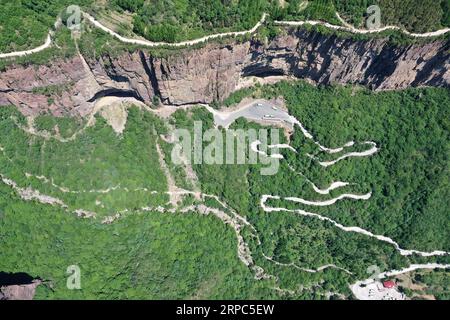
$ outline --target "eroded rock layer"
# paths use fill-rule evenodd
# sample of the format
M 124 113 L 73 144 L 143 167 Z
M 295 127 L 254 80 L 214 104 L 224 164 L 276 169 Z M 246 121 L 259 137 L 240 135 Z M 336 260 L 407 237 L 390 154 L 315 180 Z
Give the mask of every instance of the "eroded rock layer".
M 134 97 L 149 104 L 157 100 L 167 104 L 211 103 L 216 100 L 223 100 L 238 88 L 241 81 L 247 77 L 292 76 L 322 84 L 360 84 L 375 90 L 403 89 L 408 87 L 429 86 L 450 87 L 450 42 L 437 41 L 422 45 L 394 46 L 382 39 L 363 41 L 323 35 L 319 33 L 300 29 L 287 32 L 267 44 L 254 40 L 231 45 L 209 44 L 199 49 L 185 49 L 171 56 L 163 58 L 156 57 L 143 50 L 122 54 L 115 58 L 104 56 L 97 59 L 86 59 L 80 55 L 65 61 L 56 61 L 46 66 L 11 67 L 0 73 L 0 105 L 15 105 L 26 115 L 50 111 L 53 115 L 85 115 L 91 111 L 95 100 L 100 97 L 109 95 Z

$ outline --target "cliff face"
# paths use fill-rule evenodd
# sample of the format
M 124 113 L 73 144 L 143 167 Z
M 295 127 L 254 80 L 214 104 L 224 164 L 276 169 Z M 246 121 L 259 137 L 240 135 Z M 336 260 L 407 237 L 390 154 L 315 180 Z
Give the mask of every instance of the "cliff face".
M 361 84 L 376 90 L 398 89 L 420 86 L 433 86 L 450 87 L 450 42 L 437 41 L 424 45 L 413 45 L 405 47 L 395 47 L 380 39 L 359 41 L 323 35 L 299 29 L 278 37 L 266 46 L 256 40 L 232 45 L 210 44 L 200 49 L 186 50 L 167 58 L 156 58 L 142 51 L 123 54 L 117 58 L 103 57 L 99 59 L 84 61 L 84 57 L 78 56 L 68 61 L 59 61 L 50 66 L 12 68 L 0 73 L 0 105 L 15 104 L 25 115 L 48 110 L 56 115 L 65 114 L 84 115 L 92 110 L 95 99 L 106 95 L 131 96 L 150 104 L 156 95 L 163 103 L 180 105 L 200 102 L 207 103 L 225 98 L 235 90 L 243 79 L 250 76 L 262 77 L 278 75 L 293 76 L 323 84 L 339 83 L 344 84 Z
M 41 284 L 41 280 L 37 280 L 30 284 L 14 285 L 5 286 L 0 288 L 0 300 L 33 300 L 35 293 L 37 287 Z
M 276 65 L 283 74 L 290 73 L 299 78 L 311 79 L 315 82 L 324 84 L 337 83 L 361 84 L 376 90 L 403 89 L 412 86 L 443 86 L 448 87 L 450 83 L 450 43 L 440 42 L 435 42 L 420 46 L 395 47 L 381 39 L 374 39 L 370 41 L 355 41 L 351 39 L 344 39 L 333 36 L 325 37 L 317 33 L 311 33 L 304 31 L 299 31 L 277 39 L 266 49 L 259 47 L 253 51 L 257 53 L 247 68 L 245 74 L 249 74 L 267 66 L 273 70 Z

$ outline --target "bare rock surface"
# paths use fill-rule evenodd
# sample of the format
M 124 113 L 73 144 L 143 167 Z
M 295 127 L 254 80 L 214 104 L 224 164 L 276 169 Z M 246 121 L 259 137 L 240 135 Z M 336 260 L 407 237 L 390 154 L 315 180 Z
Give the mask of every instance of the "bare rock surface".
M 212 43 L 197 49 L 183 49 L 170 56 L 161 58 L 140 50 L 130 53 L 126 52 L 114 58 L 105 55 L 97 59 L 85 59 L 80 55 L 67 60 L 53 61 L 50 65 L 32 66 L 13 66 L 0 73 L 0 105 L 16 105 L 25 116 L 48 112 L 56 116 L 68 115 L 84 116 L 92 112 L 95 99 L 107 96 L 132 97 L 150 105 L 156 101 L 172 105 L 207 103 L 223 100 L 239 88 L 241 83 L 250 78 L 286 77 L 303 79 L 320 84 L 359 84 L 374 90 L 389 90 L 423 86 L 450 87 L 450 43 L 442 40 L 420 45 L 394 46 L 385 39 L 376 39 L 361 41 L 333 36 L 326 36 L 316 32 L 294 29 L 266 44 L 254 40 L 225 45 Z
M 0 288 L 0 300 L 33 300 L 37 286 L 38 286 L 42 283 L 39 279 L 32 282 L 34 283 L 19 285 L 15 285 L 5 286 Z

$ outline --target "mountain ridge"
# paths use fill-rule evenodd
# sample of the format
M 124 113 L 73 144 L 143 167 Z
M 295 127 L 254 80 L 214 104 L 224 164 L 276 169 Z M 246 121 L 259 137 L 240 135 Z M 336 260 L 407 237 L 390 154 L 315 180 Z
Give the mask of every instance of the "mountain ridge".
M 251 77 L 265 78 L 270 76 L 293 77 L 319 84 L 347 84 L 362 85 L 374 90 L 392 90 L 428 86 L 450 88 L 450 42 L 441 40 L 419 45 L 394 46 L 386 39 L 359 40 L 342 38 L 335 35 L 324 35 L 318 32 L 301 29 L 290 29 L 287 33 L 278 36 L 268 43 L 255 39 L 231 44 L 208 44 L 202 48 L 178 50 L 176 55 L 159 57 L 140 49 L 122 53 L 115 57 L 105 54 L 95 59 L 78 55 L 70 59 L 56 61 L 50 66 L 10 66 L 0 73 L 0 105 L 16 105 L 26 115 L 49 112 L 55 115 L 85 115 L 90 113 L 97 98 L 110 95 L 117 96 L 131 96 L 150 105 L 158 100 L 165 104 L 178 105 L 221 101 L 240 88 L 243 81 Z M 57 90 L 46 90 L 50 87 Z

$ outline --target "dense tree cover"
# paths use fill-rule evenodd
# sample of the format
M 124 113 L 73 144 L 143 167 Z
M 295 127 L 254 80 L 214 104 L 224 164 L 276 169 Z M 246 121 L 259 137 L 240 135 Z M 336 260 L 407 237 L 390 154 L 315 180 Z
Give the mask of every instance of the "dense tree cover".
M 402 26 L 411 31 L 422 32 L 433 30 L 450 25 L 450 0 L 441 0 L 440 5 L 435 5 L 433 0 L 422 1 L 414 0 L 403 1 L 375 0 L 354 0 L 350 1 L 332 0 L 319 0 L 307 1 L 295 0 L 285 1 L 283 8 L 277 0 L 241 0 L 237 1 L 221 0 L 208 1 L 180 0 L 173 1 L 163 0 L 148 1 L 140 0 L 111 0 L 103 4 L 87 0 L 22 0 L 14 1 L 0 0 L 0 52 L 7 52 L 28 49 L 42 44 L 48 32 L 53 26 L 57 15 L 63 13 L 65 8 L 70 5 L 78 5 L 94 14 L 99 11 L 108 14 L 110 9 L 121 11 L 125 10 L 133 14 L 133 32 L 150 40 L 173 42 L 191 39 L 213 33 L 249 29 L 254 26 L 265 11 L 270 14 L 267 27 L 261 28 L 260 33 L 265 36 L 275 34 L 276 30 L 270 22 L 274 20 L 290 20 L 309 19 L 322 20 L 337 24 L 341 24 L 334 12 L 339 11 L 344 18 L 357 26 L 361 26 L 366 14 L 367 7 L 372 4 L 378 4 L 382 11 L 382 23 Z
M 449 22 L 449 14 L 450 5 L 448 0 L 442 0 L 438 1 L 434 0 L 318 0 L 308 1 L 308 5 L 305 6 L 306 2 L 301 0 L 291 0 L 286 2 L 285 8 L 278 7 L 273 10 L 274 17 L 279 20 L 284 19 L 318 19 L 337 24 L 341 24 L 334 13 L 337 12 L 350 23 L 358 27 L 365 27 L 364 22 L 367 16 L 367 8 L 372 5 L 378 5 L 381 10 L 381 23 L 384 25 L 396 25 L 401 26 L 412 32 L 422 32 L 433 31 L 446 26 L 450 26 Z
M 24 49 L 42 44 L 48 32 L 48 26 L 38 20 L 38 14 L 30 9 L 22 6 L 20 1 L 1 0 L 0 5 L 0 52 L 6 52 Z
M 347 87 L 316 87 L 298 82 L 258 88 L 260 97 L 284 96 L 289 110 L 325 145 L 336 148 L 349 140 L 362 141 L 373 140 L 381 147 L 380 152 L 369 158 L 347 159 L 325 170 L 305 156 L 306 151 L 326 160 L 326 157 L 297 130 L 289 142 L 300 151 L 298 155 L 285 151 L 280 170 L 275 176 L 260 176 L 261 165 L 194 165 L 203 192 L 217 195 L 252 223 L 261 242 L 259 246 L 253 230 L 246 228 L 241 232 L 252 250 L 254 261 L 279 279 L 276 284 L 272 280 L 257 282 L 237 257 L 235 233 L 215 217 L 138 212 L 140 207 L 150 205 L 165 205 L 167 198 L 140 192 L 99 194 L 65 194 L 39 179 L 25 177 L 25 172 L 53 178 L 54 183 L 74 190 L 106 188 L 119 184 L 123 187 L 146 187 L 151 190 L 167 190 L 155 148 L 158 135 L 168 133 L 166 125 L 158 118 L 134 108 L 130 109 L 126 131 L 118 137 L 99 116 L 95 124 L 71 142 L 65 143 L 28 136 L 16 124 L 26 125 L 26 120 L 13 108 L 2 107 L 0 117 L 1 145 L 5 152 L 0 157 L 1 173 L 18 182 L 19 186 L 32 188 L 64 200 L 70 209 L 83 208 L 110 215 L 125 208 L 132 210 L 124 218 L 109 226 L 100 225 L 99 220 L 81 220 L 56 207 L 18 200 L 5 185 L 0 184 L 0 238 L 4 249 L 0 254 L 0 271 L 23 271 L 52 281 L 53 291 L 42 286 L 38 291 L 39 298 L 244 298 L 279 297 L 277 292 L 269 289 L 275 285 L 297 291 L 300 284 L 316 289 L 300 291 L 293 298 L 324 298 L 317 293 L 334 292 L 349 294 L 348 284 L 367 277 L 366 267 L 377 264 L 382 270 L 404 267 L 412 262 L 448 261 L 435 258 L 404 258 L 390 245 L 353 233 L 344 232 L 325 222 L 291 213 L 263 213 L 258 203 L 262 194 L 300 197 L 312 200 L 338 196 L 342 192 L 374 192 L 370 201 L 344 200 L 329 208 L 300 207 L 332 218 L 346 225 L 356 225 L 393 238 L 404 247 L 426 250 L 449 249 L 448 220 L 448 111 L 440 106 L 448 105 L 450 98 L 446 89 L 418 89 L 399 92 L 372 93 L 367 90 Z M 202 120 L 204 130 L 213 126 L 211 114 L 198 107 L 187 112 L 179 110 L 173 116 L 168 125 L 178 128 L 192 128 L 194 120 Z M 356 184 L 319 198 L 302 176 L 293 174 L 287 167 L 287 162 L 322 188 L 337 180 L 348 181 Z M 86 281 L 81 291 L 65 290 L 66 267 L 79 263 Z M 35 120 L 39 129 L 55 132 L 55 127 L 78 130 L 82 123 L 42 116 Z M 315 274 L 277 265 L 265 259 L 263 254 L 285 263 L 312 269 L 330 263 L 349 269 L 354 275 L 331 269 Z M 180 169 L 173 166 L 169 166 L 179 185 L 185 187 Z M 242 119 L 233 124 L 233 128 L 261 128 Z M 297 208 L 295 204 L 279 201 L 268 204 Z M 159 140 L 167 157 L 171 148 Z M 214 200 L 207 200 L 210 207 L 220 207 Z M 17 251 L 17 243 L 24 244 Z M 186 205 L 194 199 L 185 199 Z
M 255 227 L 262 243 L 258 244 L 254 237 L 250 235 L 246 238 L 251 244 L 254 259 L 269 272 L 277 275 L 283 287 L 295 290 L 299 283 L 307 285 L 323 280 L 322 288 L 345 292 L 345 286 L 354 279 L 367 277 L 366 268 L 371 265 L 377 265 L 382 270 L 399 269 L 412 262 L 423 263 L 431 260 L 414 259 L 410 260 L 403 257 L 390 245 L 357 234 L 343 232 L 330 224 L 288 213 L 262 213 L 259 204 L 262 194 L 302 197 L 311 200 L 323 200 L 346 192 L 363 193 L 375 188 L 375 192 L 386 185 L 395 185 L 398 189 L 404 182 L 400 177 L 398 181 L 390 181 L 380 172 L 384 165 L 387 170 L 392 165 L 383 159 L 379 162 L 371 158 L 346 160 L 331 172 L 319 168 L 308 160 L 304 164 L 300 158 L 315 147 L 303 139 L 301 133 L 295 133 L 293 144 L 302 152 L 298 159 L 285 152 L 290 164 L 296 166 L 321 187 L 327 187 L 332 181 L 341 180 L 354 182 L 358 184 L 333 193 L 328 197 L 319 197 L 311 191 L 311 187 L 301 176 L 293 174 L 283 162 L 279 173 L 274 176 L 260 176 L 260 165 L 194 165 L 204 192 L 218 195 L 250 221 Z M 375 194 L 373 200 L 359 202 L 348 200 L 324 210 L 308 207 L 299 207 L 329 216 L 344 224 L 361 226 L 377 233 L 390 236 L 407 248 L 420 248 L 433 250 L 437 248 L 448 249 L 448 235 L 441 224 L 446 223 L 444 209 L 424 215 L 420 212 L 415 212 L 416 220 L 409 228 L 400 228 L 392 223 L 391 211 L 396 210 L 399 215 L 406 214 L 407 207 L 397 202 L 393 195 Z M 302 105 L 296 100 L 295 107 L 292 99 L 300 92 L 304 92 L 299 101 L 307 100 L 311 104 L 311 108 L 307 110 L 312 122 L 307 126 L 316 134 L 313 123 L 320 121 L 335 127 L 318 116 L 312 105 L 324 99 L 332 99 L 332 93 L 303 84 L 296 86 L 285 84 L 274 87 L 274 93 L 265 86 L 265 97 L 274 97 L 285 93 L 290 108 L 297 111 Z M 290 267 L 280 267 L 266 260 L 262 255 L 273 256 L 276 261 L 288 264 L 293 263 L 304 268 L 312 268 L 332 263 L 350 270 L 355 273 L 356 277 L 349 277 L 345 274 L 331 270 L 318 274 L 306 274 Z M 190 128 L 194 119 L 209 119 L 199 109 L 190 116 L 181 112 L 175 117 L 177 127 Z M 367 140 L 371 129 L 379 129 L 372 118 L 364 123 L 370 127 L 361 132 L 362 138 Z M 240 118 L 231 128 L 261 128 Z M 364 91 L 367 100 L 357 101 L 357 105 L 370 104 L 366 107 L 378 108 L 372 101 L 372 95 Z M 350 127 L 345 135 L 338 130 L 336 134 L 343 140 L 354 138 L 358 141 Z M 268 203 L 294 209 L 300 206 L 280 201 Z M 335 89 L 348 99 L 351 95 L 351 90 L 345 88 Z M 335 141 L 323 140 L 334 148 L 346 142 Z M 438 191 L 440 203 L 448 201 L 446 195 Z M 410 176 L 419 177 L 415 170 L 422 169 L 411 168 Z M 364 111 L 346 106 L 346 110 L 364 113 Z M 372 172 L 381 173 L 382 177 L 375 180 Z M 444 234 L 433 236 L 436 230 L 441 230 Z M 420 228 L 422 233 L 416 233 L 413 228 Z M 435 98 L 439 97 L 443 92 L 437 91 Z M 203 126 L 211 127 L 209 120 Z M 437 180 L 446 181 L 445 175 Z M 403 222 L 406 216 L 397 217 Z M 384 121 L 382 113 L 378 121 Z M 326 133 L 329 138 L 336 136 Z M 415 130 L 409 127 L 404 130 Z M 393 152 L 393 146 L 388 149 Z M 426 184 L 431 187 L 431 182 Z
M 172 42 L 200 37 L 207 34 L 224 31 L 249 29 L 255 25 L 260 19 L 266 8 L 267 0 L 241 0 L 237 1 L 221 0 L 177 0 L 173 1 L 165 0 L 146 2 L 139 0 L 115 0 L 116 5 L 123 9 L 136 13 L 134 17 L 134 31 L 150 40 Z
M 3 153 L 0 160 L 1 173 L 17 181 L 21 187 L 31 187 L 41 192 L 64 199 L 71 209 L 82 207 L 104 213 L 111 214 L 126 207 L 131 210 L 125 217 L 110 226 L 101 225 L 98 220 L 82 220 L 56 206 L 47 206 L 19 200 L 10 188 L 0 182 L 0 237 L 2 244 L 0 255 L 0 270 L 10 272 L 23 271 L 47 281 L 46 285 L 38 287 L 37 298 L 48 299 L 73 298 L 108 299 L 125 298 L 129 299 L 198 298 L 231 298 L 235 299 L 280 298 L 279 293 L 272 289 L 273 281 L 254 281 L 254 276 L 237 257 L 235 232 L 216 218 L 190 214 L 186 215 L 139 212 L 141 205 L 163 205 L 168 201 L 154 202 L 148 194 L 116 192 L 91 195 L 77 194 L 73 196 L 62 193 L 40 180 L 24 178 L 24 172 L 46 175 L 55 183 L 76 190 L 109 187 L 118 184 L 129 187 L 142 186 L 154 190 L 162 184 L 162 190 L 166 190 L 155 154 L 155 134 L 167 134 L 166 130 L 158 119 L 134 109 L 130 110 L 127 128 L 123 136 L 116 136 L 99 117 L 95 126 L 89 129 L 72 143 L 65 143 L 28 136 L 16 127 L 27 122 L 13 107 L 2 107 L 0 119 Z M 192 119 L 178 111 L 172 123 L 180 127 L 191 125 L 193 120 L 206 120 L 205 129 L 212 124 L 212 120 L 203 109 L 197 109 Z M 67 267 L 76 264 L 82 269 L 82 291 L 66 289 Z M 348 290 L 342 280 L 332 280 L 334 272 L 325 274 L 331 280 L 317 289 L 297 293 L 296 298 L 314 298 L 313 292 L 335 289 Z M 306 285 L 320 282 L 320 274 L 309 277 L 296 273 L 290 277 L 286 274 L 280 284 L 295 287 L 299 280 Z M 65 118 L 49 120 L 49 116 L 37 117 L 41 129 L 50 130 L 55 123 L 61 127 L 70 120 Z M 101 201 L 106 210 L 92 205 L 95 201 Z M 221 208 L 210 200 L 207 205 Z
M 1 172 L 19 183 L 22 187 L 31 186 L 46 194 L 59 198 L 67 204 L 70 210 L 83 209 L 96 212 L 100 215 L 110 215 L 124 209 L 163 205 L 169 200 L 163 192 L 167 190 L 167 185 L 160 167 L 155 145 L 156 137 L 155 130 L 164 134 L 164 127 L 156 117 L 133 108 L 129 110 L 126 130 L 119 138 L 101 117 L 97 117 L 95 126 L 87 128 L 72 141 L 62 143 L 57 140 L 29 136 L 16 126 L 16 122 L 26 122 L 13 108 L 1 107 L 0 127 L 1 135 L 0 143 L 4 149 L 5 155 L 0 154 Z M 77 120 L 65 118 L 56 118 L 50 119 L 48 115 L 36 118 L 36 129 L 45 130 L 53 134 L 59 133 L 62 137 L 70 137 L 72 132 L 80 130 L 85 124 Z M 24 173 L 52 178 L 54 184 L 73 191 L 94 190 L 103 190 L 117 186 L 131 190 L 138 188 L 146 188 L 151 191 L 159 191 L 157 195 L 145 191 L 133 192 L 124 192 L 123 188 L 104 194 L 95 192 L 65 193 L 51 185 L 35 178 L 27 178 Z M 14 121 L 11 116 L 19 119 Z
M 447 27 L 450 26 L 450 0 L 442 0 L 441 4 L 443 12 L 442 23 L 442 25 L 447 26 Z
M 237 258 L 235 232 L 213 216 L 203 216 L 192 214 L 177 214 L 165 215 L 158 213 L 146 213 L 142 215 L 131 215 L 112 225 L 105 226 L 91 220 L 79 219 L 54 207 L 21 201 L 11 192 L 10 188 L 0 183 L 0 270 L 8 272 L 25 272 L 46 282 L 37 288 L 36 299 L 205 299 L 209 298 L 248 299 L 277 298 L 276 291 L 270 290 L 267 282 L 255 282 L 251 273 Z M 67 268 L 72 265 L 80 266 L 81 273 L 81 290 L 69 290 L 66 286 L 68 275 Z
M 317 89 L 311 86 L 300 83 L 293 85 L 283 83 L 276 86 L 273 91 L 268 92 L 268 96 L 284 96 L 290 111 L 314 134 L 315 138 L 323 144 L 332 147 L 340 146 L 349 141 L 375 141 L 380 147 L 380 151 L 369 158 L 345 160 L 331 167 L 324 169 L 300 153 L 297 157 L 288 154 L 290 164 L 321 186 L 326 186 L 337 180 L 360 183 L 351 190 L 363 192 L 373 191 L 372 200 L 365 202 L 341 202 L 330 208 L 321 208 L 317 211 L 346 224 L 356 224 L 369 229 L 395 238 L 405 247 L 415 247 L 427 250 L 438 248 L 448 250 L 450 246 L 449 228 L 442 228 L 443 224 L 449 226 L 445 211 L 448 206 L 448 145 L 449 123 L 448 108 L 441 107 L 449 104 L 449 92 L 445 89 L 413 89 L 399 92 L 371 93 L 365 89 L 357 90 L 353 88 L 333 87 L 321 87 Z M 271 179 L 259 179 L 254 188 L 261 188 L 261 184 L 268 185 L 259 192 L 264 193 L 265 189 L 275 185 L 279 186 L 278 194 L 287 196 L 295 194 L 311 198 L 318 198 L 312 191 L 306 191 L 307 182 L 292 184 L 284 182 L 293 180 L 284 175 L 292 176 L 289 170 L 280 174 L 280 180 L 275 176 Z M 314 154 L 323 160 L 328 158 L 323 155 L 297 131 L 294 136 L 292 144 L 300 150 Z
M 356 0 L 333 0 L 337 11 L 351 23 L 357 26 L 362 26 L 365 16 L 367 16 L 366 9 L 371 5 L 378 5 L 381 10 L 381 21 L 383 25 L 398 25 L 403 27 L 410 31 L 417 32 L 422 32 L 433 31 L 446 26 L 450 26 L 449 21 L 449 10 L 450 8 L 448 0 Z
M 145 1 L 143 0 L 114 0 L 113 3 L 114 4 L 124 10 L 126 10 L 132 12 L 136 12 L 144 6 Z
M 449 104 L 450 97 L 447 89 L 414 89 L 398 92 L 372 93 L 368 90 L 349 87 L 316 87 L 300 82 L 292 84 L 283 82 L 277 85 L 263 88 L 262 97 L 271 98 L 283 96 L 289 109 L 322 144 L 331 147 L 341 146 L 349 141 L 375 141 L 381 148 L 379 152 L 371 157 L 346 159 L 331 167 L 325 169 L 307 157 L 306 153 L 314 154 L 323 160 L 330 159 L 329 155 L 320 153 L 317 147 L 303 136 L 299 129 L 294 133 L 291 143 L 300 153 L 283 152 L 288 161 L 282 161 L 280 170 L 275 176 L 261 176 L 258 165 L 200 165 L 195 168 L 202 184 L 202 191 L 219 195 L 254 224 L 262 242 L 261 246 L 254 244 L 256 255 L 263 253 L 285 263 L 293 263 L 310 268 L 324 264 L 333 263 L 348 268 L 363 278 L 368 265 L 376 264 L 383 270 L 405 266 L 409 263 L 389 245 L 356 234 L 344 233 L 330 224 L 288 213 L 262 213 L 259 206 L 261 195 L 270 194 L 288 197 L 299 197 L 310 200 L 323 200 L 336 197 L 345 192 L 358 193 L 372 192 L 372 198 L 367 201 L 344 200 L 330 207 L 308 207 L 284 201 L 272 201 L 267 204 L 295 209 L 299 208 L 327 216 L 345 225 L 362 227 L 375 233 L 391 237 L 403 247 L 424 250 L 449 250 L 448 193 L 449 116 L 447 108 L 441 107 Z M 281 270 L 260 256 L 258 262 L 291 285 L 312 278 L 285 268 Z M 323 189 L 335 181 L 348 181 L 355 184 L 339 190 L 332 191 L 329 196 L 320 196 L 312 190 L 311 185 L 300 175 L 296 175 L 287 167 L 288 163 Z M 240 119 L 234 124 L 234 128 L 260 127 Z M 438 260 L 412 257 L 414 262 L 421 263 Z M 357 144 L 351 151 L 360 151 L 368 148 Z M 344 279 L 339 275 L 335 279 Z M 338 153 L 333 158 L 343 155 Z
M 360 141 L 373 140 L 381 147 L 380 152 L 370 158 L 344 160 L 332 168 L 324 169 L 303 155 L 307 152 L 330 160 L 296 130 L 291 143 L 302 152 L 297 156 L 285 151 L 286 161 L 322 188 L 337 180 L 357 182 L 345 190 L 351 192 L 373 191 L 373 198 L 367 202 L 343 201 L 330 208 L 313 209 L 346 225 L 356 225 L 393 238 L 406 248 L 450 250 L 447 211 L 450 196 L 448 183 L 449 125 L 449 91 L 444 89 L 420 89 L 374 94 L 364 90 L 341 87 L 316 88 L 302 83 L 282 83 L 259 90 L 242 90 L 225 101 L 225 105 L 232 105 L 246 96 L 258 94 L 265 97 L 284 96 L 291 113 L 301 120 L 322 144 L 337 147 L 350 140 Z M 24 271 L 56 282 L 56 290 L 39 288 L 38 296 L 43 298 L 82 297 L 176 298 L 181 297 L 253 298 L 274 296 L 267 283 L 255 283 L 252 276 L 236 257 L 236 241 L 233 232 L 216 219 L 203 217 L 153 214 L 146 216 L 131 216 L 114 226 L 114 232 L 98 224 L 78 220 L 59 209 L 20 201 L 0 182 L 0 240 L 4 249 L 0 253 L 0 271 Z M 140 192 L 131 193 L 113 192 L 107 195 L 89 194 L 67 194 L 35 178 L 27 178 L 24 172 L 53 178 L 56 184 L 75 190 L 105 189 L 112 186 L 145 187 L 151 190 L 165 191 L 167 186 L 156 155 L 155 142 L 159 134 L 167 134 L 166 126 L 155 117 L 131 108 L 125 133 L 118 137 L 99 116 L 95 125 L 71 142 L 63 144 L 55 140 L 28 136 L 18 128 L 15 122 L 25 125 L 25 119 L 13 109 L 1 107 L 0 112 L 0 144 L 5 151 L 0 157 L 0 171 L 24 187 L 29 186 L 64 200 L 71 209 L 84 208 L 105 215 L 127 208 L 135 210 L 143 206 L 166 204 L 168 197 Z M 320 290 L 348 292 L 348 282 L 366 276 L 366 266 L 376 264 L 385 269 L 401 267 L 412 261 L 400 256 L 391 246 L 354 234 L 341 232 L 329 224 L 291 214 L 265 214 L 259 208 L 260 196 L 266 193 L 320 200 L 303 177 L 294 175 L 283 161 L 280 172 L 274 177 L 261 177 L 258 166 L 195 166 L 203 191 L 218 195 L 255 225 L 262 243 L 260 247 L 252 236 L 247 235 L 257 263 L 280 278 L 280 286 L 295 289 L 299 283 L 312 285 L 324 279 Z M 175 32 L 159 32 L 156 26 L 152 34 L 170 41 L 234 27 L 213 8 L 211 15 L 185 16 L 181 0 L 166 18 Z M 31 29 L 44 35 L 64 1 L 18 1 L 10 9 L 31 17 L 36 13 L 45 18 L 33 19 L 33 23 L 47 27 Z M 128 49 L 96 29 L 84 34 L 79 48 L 87 57 L 110 53 L 112 47 L 122 50 Z M 72 119 L 41 116 L 35 120 L 36 129 L 67 137 L 83 127 L 84 123 Z M 329 263 L 349 268 L 355 273 L 354 277 L 332 270 L 317 274 L 307 274 L 294 269 L 276 266 L 261 257 L 263 253 L 285 263 L 293 263 L 310 268 Z M 289 13 L 289 6 L 278 14 L 285 17 L 331 19 L 331 1 L 311 1 L 311 6 Z M 65 268 L 78 260 L 88 276 L 86 291 L 72 292 L 65 290 Z M 204 120 L 204 129 L 212 126 L 212 116 L 201 108 L 189 115 L 182 111 L 175 113 L 170 125 L 177 127 L 191 127 L 194 120 Z M 73 54 L 74 47 L 67 29 L 57 33 L 57 42 L 67 55 Z M 24 63 L 44 62 L 57 55 L 54 47 L 40 53 L 23 59 Z M 119 1 L 122 8 L 135 12 L 138 20 L 145 7 L 141 2 Z M 262 9 L 258 7 L 239 21 L 245 29 L 259 19 Z M 184 174 L 180 167 L 169 165 L 178 185 L 188 188 Z M 51 86 L 34 90 L 44 94 L 58 92 L 61 88 Z M 239 120 L 233 128 L 261 127 Z M 416 27 L 418 16 L 401 22 L 406 26 Z M 1 22 L 11 18 L 10 11 L 0 10 Z M 279 200 L 278 205 L 295 208 L 299 206 Z M 237 1 L 236 12 L 250 8 Z M 170 151 L 170 144 L 160 142 L 167 156 Z M 220 2 L 197 3 L 205 6 L 226 5 Z M 144 19 L 158 19 L 156 13 L 150 13 Z M 138 259 L 141 268 L 129 263 Z M 212 248 L 224 254 L 217 258 Z M 13 28 L 21 27 L 11 19 Z M 0 2 L 2 6 L 13 5 L 9 2 Z M 17 243 L 26 244 L 18 251 Z M 334 191 L 330 196 L 337 196 L 341 191 Z M 312 297 L 308 291 L 301 298 Z M 17 46 L 8 39 L 6 45 Z M 197 295 L 188 295 L 197 290 Z
M 0 52 L 6 52 L 23 50 L 35 47 L 43 44 L 47 36 L 48 32 L 53 26 L 58 15 L 65 8 L 70 5 L 89 6 L 94 0 L 13 0 L 0 0 Z
M 341 24 L 334 13 L 339 12 L 345 19 L 359 27 L 363 27 L 363 22 L 367 15 L 366 11 L 369 6 L 375 4 L 379 5 L 381 9 L 381 21 L 383 25 L 398 25 L 415 32 L 423 32 L 435 30 L 449 25 L 449 0 L 443 0 L 437 5 L 431 0 L 424 1 L 414 0 L 403 1 L 399 0 L 392 1 L 388 0 L 314 0 L 310 1 L 294 0 L 284 1 L 283 7 L 278 0 L 265 0 L 251 1 L 243 0 L 232 2 L 223 0 L 209 1 L 199 1 L 181 0 L 173 1 L 161 0 L 149 2 L 143 2 L 139 0 L 112 0 L 112 4 L 119 10 L 126 10 L 134 13 L 134 31 L 150 40 L 174 42 L 202 36 L 206 34 L 223 31 L 250 29 L 259 19 L 263 11 L 270 14 L 269 22 L 273 20 L 321 20 L 330 22 L 334 24 Z
M 68 117 L 57 118 L 50 115 L 42 115 L 35 118 L 34 121 L 34 127 L 40 131 L 46 131 L 53 135 L 59 135 L 64 138 L 68 138 L 72 136 L 85 125 L 85 121 L 81 119 L 75 118 L 66 118 Z

